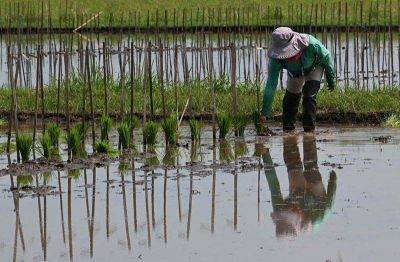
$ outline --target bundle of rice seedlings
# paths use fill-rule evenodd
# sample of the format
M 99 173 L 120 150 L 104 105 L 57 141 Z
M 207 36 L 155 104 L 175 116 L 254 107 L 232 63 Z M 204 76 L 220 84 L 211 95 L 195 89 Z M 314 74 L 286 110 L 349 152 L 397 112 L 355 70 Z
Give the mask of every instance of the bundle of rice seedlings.
M 265 135 L 269 133 L 268 129 L 260 122 L 261 115 L 259 111 L 258 110 L 254 110 L 252 114 L 253 123 L 256 131 L 257 135 Z
M 101 136 L 101 140 L 109 140 L 109 134 L 111 130 L 113 122 L 111 118 L 109 116 L 103 115 L 101 118 L 100 122 Z
M 80 139 L 82 142 L 83 143 L 87 135 L 89 129 L 89 125 L 87 123 L 83 124 L 85 123 L 78 123 L 74 125 L 73 129 L 75 129 L 80 137 Z
M 239 137 L 244 137 L 244 132 L 246 127 L 248 123 L 248 120 L 246 116 L 242 115 L 240 116 L 238 116 L 234 117 L 233 122 L 234 129 L 235 131 L 235 135 Z
M 54 147 L 58 147 L 59 143 L 59 139 L 61 132 L 61 128 L 55 123 L 48 123 L 46 126 L 46 132 L 44 133 L 48 134 L 49 138 L 50 138 L 51 144 Z
M 78 169 L 71 169 L 73 170 L 68 170 L 68 177 L 70 177 L 76 180 L 78 180 L 81 174 L 80 170 Z
M 47 131 L 42 137 L 40 141 L 42 149 L 42 153 L 44 157 L 48 159 L 51 155 L 52 143 L 49 133 Z
M 32 137 L 27 134 L 20 134 L 16 142 L 22 159 L 22 162 L 27 162 L 29 159 L 33 144 L 33 142 Z
M 156 123 L 151 121 L 146 123 L 143 129 L 143 135 L 144 143 L 147 145 L 152 146 L 156 144 L 157 140 L 157 135 L 159 131 L 159 125 Z
M 110 154 L 112 151 L 111 147 L 108 141 L 106 140 L 102 140 L 97 142 L 96 142 L 95 146 L 95 150 L 97 153 L 106 154 Z
M 118 126 L 117 130 L 119 135 L 119 142 L 122 148 L 123 149 L 127 149 L 130 147 L 131 143 L 131 127 L 126 123 L 122 123 Z
M 172 145 L 176 145 L 178 142 L 179 137 L 178 126 L 178 121 L 176 116 L 175 115 L 171 115 L 165 119 L 162 123 L 162 128 L 164 132 L 167 144 Z
M 390 115 L 392 116 L 388 117 L 384 123 L 385 128 L 386 127 L 395 128 L 400 128 L 400 117 L 396 115 Z
M 80 123 L 73 126 L 70 131 L 66 136 L 66 139 L 68 147 L 71 152 L 73 157 L 84 157 L 86 156 L 86 152 L 84 146 L 83 139 L 85 134 L 81 133 L 82 129 L 84 132 L 83 125 Z
M 217 122 L 219 129 L 219 138 L 221 139 L 225 139 L 227 134 L 230 132 L 232 121 L 232 119 L 230 115 L 226 113 L 221 113 L 218 117 Z
M 195 119 L 191 119 L 189 122 L 190 129 L 191 135 L 191 139 L 194 141 L 199 141 L 201 137 L 202 123 L 199 121 Z

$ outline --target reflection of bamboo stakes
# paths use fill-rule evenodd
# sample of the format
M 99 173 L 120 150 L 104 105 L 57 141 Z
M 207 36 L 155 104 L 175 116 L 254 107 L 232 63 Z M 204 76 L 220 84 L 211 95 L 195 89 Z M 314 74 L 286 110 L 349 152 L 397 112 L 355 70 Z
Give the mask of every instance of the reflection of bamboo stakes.
M 129 226 L 128 219 L 127 208 L 126 195 L 124 174 L 122 172 L 121 177 L 122 191 L 123 201 L 124 215 L 125 227 L 128 250 L 131 250 L 131 244 Z
M 216 170 L 215 166 L 216 162 L 216 148 L 214 145 L 213 150 L 213 159 L 212 178 L 212 196 L 211 215 L 211 232 L 214 233 L 215 227 L 215 207 L 216 185 Z
M 186 238 L 189 239 L 190 235 L 191 219 L 192 211 L 192 207 L 193 189 L 193 175 L 191 171 L 190 173 L 190 177 L 189 194 L 189 199 L 188 214 L 187 223 L 186 234 Z
M 106 168 L 106 179 L 107 183 L 106 188 L 106 235 L 107 239 L 109 239 L 110 233 L 110 221 L 109 217 L 110 211 L 109 199 L 110 183 L 110 172 L 109 165 L 107 165 Z
M 40 233 L 41 245 L 43 253 L 44 253 L 45 250 L 44 245 L 44 241 L 43 230 L 43 221 L 42 212 L 40 196 L 41 195 L 37 194 L 37 200 L 39 216 L 39 225 Z M 39 184 L 38 175 L 35 175 L 36 185 L 37 188 L 39 188 Z
M 259 222 L 260 220 L 260 182 L 261 166 L 261 159 L 259 156 L 258 163 L 258 171 L 257 188 L 257 218 Z
M 44 194 L 43 199 L 43 236 L 44 254 L 44 261 L 48 260 L 47 259 L 47 199 L 46 194 Z M 43 186 L 46 186 L 46 182 L 44 178 L 43 179 Z
M 95 213 L 95 209 L 96 191 L 96 168 L 93 168 L 92 173 L 92 202 L 91 209 L 90 228 L 90 257 L 93 258 L 94 242 L 94 235 L 93 237 L 94 229 Z
M 238 181 L 237 164 L 236 153 L 235 155 L 235 160 L 234 177 L 234 215 L 233 213 L 234 217 L 233 218 L 234 228 L 235 232 L 237 230 L 238 216 L 238 197 L 237 193 Z
M 165 168 L 164 179 L 163 201 L 163 210 L 164 218 L 163 216 L 164 232 L 164 242 L 167 243 L 167 168 Z
M 134 229 L 136 233 L 137 231 L 138 224 L 137 217 L 137 203 L 136 186 L 136 182 L 135 165 L 135 161 L 136 160 L 132 159 L 132 181 L 133 191 L 132 195 L 133 201 L 133 207 L 134 225 Z
M 148 197 L 148 193 L 147 176 L 147 172 L 145 171 L 144 177 L 145 183 L 144 181 L 145 189 L 144 187 L 145 193 L 145 203 L 146 215 L 147 229 L 148 247 L 152 246 L 151 245 L 151 236 L 150 221 L 149 210 Z
M 17 252 L 18 240 L 19 224 L 18 226 L 19 220 L 19 198 L 17 198 L 18 200 L 13 201 L 18 204 L 16 204 L 15 215 L 15 223 L 14 240 L 13 257 L 13 261 L 15 262 L 17 258 Z
M 71 177 L 69 177 L 67 178 L 68 182 L 68 191 L 67 200 L 68 206 L 67 210 L 68 216 L 68 237 L 69 249 L 69 253 L 70 261 L 73 261 L 73 252 L 72 233 L 73 235 L 72 228 L 72 212 L 71 187 Z
M 155 184 L 154 171 L 152 171 L 151 174 L 151 203 L 152 211 L 151 209 L 152 224 L 153 230 L 155 227 L 155 194 Z
M 59 193 L 60 211 L 61 222 L 62 232 L 63 241 L 64 245 L 66 243 L 65 234 L 65 226 L 64 219 L 63 204 L 62 191 L 61 180 L 60 171 L 57 171 L 58 179 L 58 187 Z

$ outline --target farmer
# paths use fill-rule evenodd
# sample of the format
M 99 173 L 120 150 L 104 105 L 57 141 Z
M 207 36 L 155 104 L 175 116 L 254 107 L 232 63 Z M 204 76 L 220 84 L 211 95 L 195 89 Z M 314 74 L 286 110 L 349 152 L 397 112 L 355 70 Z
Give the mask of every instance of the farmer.
M 303 127 L 305 132 L 312 132 L 315 130 L 316 112 L 316 95 L 320 88 L 323 72 L 325 71 L 329 91 L 335 90 L 335 78 L 332 60 L 330 53 L 321 42 L 311 35 L 298 33 L 287 27 L 279 27 L 272 32 L 272 45 L 268 51 L 269 62 L 267 83 L 264 92 L 261 122 L 265 123 L 270 114 L 276 90 L 281 69 L 286 69 L 288 73 L 288 77 L 286 85 L 286 90 L 283 101 L 283 129 L 286 133 L 295 129 L 296 116 L 301 97 L 303 94 Z

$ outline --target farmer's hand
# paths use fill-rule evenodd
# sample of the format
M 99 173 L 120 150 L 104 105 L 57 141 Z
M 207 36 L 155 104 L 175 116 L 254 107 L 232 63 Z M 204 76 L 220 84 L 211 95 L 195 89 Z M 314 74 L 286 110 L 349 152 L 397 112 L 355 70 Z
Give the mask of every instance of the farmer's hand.
M 268 121 L 267 120 L 265 116 L 261 116 L 260 118 L 260 122 L 263 124 L 264 124 Z
M 335 89 L 335 85 L 331 85 L 333 86 L 328 86 L 328 90 L 330 91 L 334 91 Z

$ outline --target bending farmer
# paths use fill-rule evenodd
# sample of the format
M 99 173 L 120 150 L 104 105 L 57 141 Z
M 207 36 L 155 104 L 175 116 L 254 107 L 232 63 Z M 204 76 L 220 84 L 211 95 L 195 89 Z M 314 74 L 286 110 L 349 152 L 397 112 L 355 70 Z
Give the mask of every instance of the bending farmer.
M 305 132 L 313 132 L 315 128 L 316 112 L 316 95 L 320 88 L 322 75 L 324 70 L 329 90 L 334 90 L 335 84 L 335 77 L 332 59 L 329 51 L 325 48 L 321 42 L 311 35 L 298 33 L 287 27 L 279 27 L 272 32 L 272 46 L 268 49 L 269 62 L 267 83 L 264 92 L 261 122 L 265 123 L 267 118 L 269 117 L 276 90 L 281 69 L 286 69 L 288 73 L 286 92 L 283 101 L 283 131 L 291 131 L 295 129 L 296 116 L 301 97 L 303 94 L 303 126 Z

